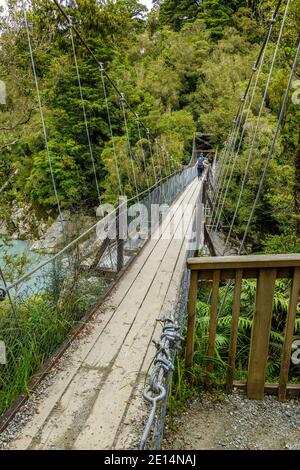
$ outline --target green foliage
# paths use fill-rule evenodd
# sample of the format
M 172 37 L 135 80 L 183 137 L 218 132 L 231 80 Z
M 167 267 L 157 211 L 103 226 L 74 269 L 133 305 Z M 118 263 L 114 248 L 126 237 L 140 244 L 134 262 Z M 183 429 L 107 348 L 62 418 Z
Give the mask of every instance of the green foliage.
M 67 258 L 59 259 L 51 265 L 47 266 L 43 272 L 39 271 L 36 279 L 30 278 L 22 284 L 18 285 L 12 298 L 14 308 L 12 308 L 8 297 L 0 304 L 0 339 L 5 343 L 7 363 L 0 366 L 0 414 L 7 409 L 18 396 L 23 393 L 30 393 L 29 386 L 33 376 L 39 371 L 46 361 L 62 343 L 72 328 L 95 302 L 99 300 L 99 296 L 107 288 L 108 282 L 105 278 L 95 278 L 91 281 L 87 279 L 91 276 L 88 272 L 79 271 L 76 253 L 69 254 Z M 30 270 L 29 258 L 25 256 L 2 254 L 4 249 L 2 244 L 1 249 L 1 262 L 7 281 L 13 281 Z
M 187 23 L 195 21 L 197 19 L 203 20 L 210 32 L 212 39 L 216 40 L 221 38 L 225 28 L 231 24 L 231 16 L 238 8 L 246 4 L 247 2 L 232 1 L 224 0 L 204 0 L 200 2 L 193 0 L 165 0 L 161 2 L 159 13 L 159 20 L 162 25 L 167 25 L 176 31 L 178 31 Z
M 207 377 L 205 369 L 207 362 L 207 351 L 210 315 L 210 305 L 208 301 L 210 291 L 206 288 L 200 288 L 198 295 L 196 318 L 195 343 L 192 369 L 186 371 L 184 367 L 184 356 L 178 356 L 172 382 L 172 394 L 169 401 L 170 409 L 181 406 L 201 389 L 204 381 Z M 269 350 L 269 355 L 266 374 L 266 382 L 278 382 L 280 370 L 282 349 L 284 341 L 284 331 L 289 302 L 290 282 L 286 280 L 277 280 L 275 289 Z M 214 367 L 213 372 L 210 376 L 212 386 L 216 388 L 224 386 L 226 377 L 229 343 L 231 330 L 233 295 L 233 285 L 228 287 L 222 287 L 219 291 L 219 311 L 214 356 Z M 256 281 L 244 280 L 241 295 L 241 305 L 238 326 L 236 362 L 235 380 L 247 380 L 248 362 L 256 292 Z M 299 372 L 296 366 L 291 366 L 289 381 L 299 383 Z M 299 307 L 296 322 L 295 340 L 300 330 L 300 309 Z
M 275 0 L 246 2 L 205 0 L 201 2 L 167 0 L 158 2 L 147 23 L 142 6 L 135 0 L 99 3 L 94 0 L 83 0 L 67 7 L 67 12 L 97 57 L 102 59 L 110 75 L 176 162 L 189 162 L 194 130 L 212 134 L 214 145 L 223 146 L 259 50 Z M 96 206 L 98 199 L 69 35 L 62 17 L 58 17 L 48 1 L 31 1 L 28 15 L 54 174 L 61 206 L 72 209 L 79 205 Z M 29 55 L 24 53 L 28 48 L 20 2 L 10 2 L 11 21 L 2 17 L 0 39 L 2 54 L 0 77 L 5 77 L 8 87 L 8 103 L 1 106 L 0 125 L 4 130 L 0 137 L 0 170 L 5 180 L 16 168 L 20 171 L 0 197 L 2 212 L 9 225 L 11 202 L 25 199 L 41 214 L 49 214 L 56 204 L 41 125 Z M 144 190 L 149 182 L 154 183 L 153 167 L 144 130 L 140 141 L 135 118 L 129 112 L 127 118 L 133 162 L 124 135 L 125 130 L 117 95 L 107 82 L 107 89 L 114 141 L 111 137 L 99 70 L 75 35 L 75 44 L 93 156 L 98 180 L 104 201 L 116 202 L 119 191 L 116 158 L 123 187 L 129 197 L 135 193 L 132 166 L 137 174 L 138 190 Z M 295 156 L 299 139 L 299 106 L 289 102 L 283 129 L 270 165 L 263 193 L 250 230 L 248 241 L 256 251 L 263 249 L 268 238 L 284 235 L 291 237 L 300 221 L 295 193 L 299 179 L 295 171 Z M 236 224 L 237 236 L 243 234 L 257 189 L 257 184 L 275 127 L 297 39 L 298 0 L 291 7 L 282 45 L 274 71 L 251 161 L 251 168 Z M 230 218 L 236 202 L 249 151 L 279 25 L 276 24 L 241 148 L 241 154 L 225 206 L 225 218 Z M 156 174 L 166 174 L 172 161 L 164 161 L 158 150 L 153 148 Z

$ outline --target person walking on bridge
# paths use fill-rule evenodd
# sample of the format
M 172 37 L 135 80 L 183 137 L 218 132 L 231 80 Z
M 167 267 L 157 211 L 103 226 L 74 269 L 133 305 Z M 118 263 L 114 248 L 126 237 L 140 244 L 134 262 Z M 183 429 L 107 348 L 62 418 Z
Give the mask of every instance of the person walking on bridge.
M 199 181 L 205 169 L 206 158 L 204 156 L 202 152 L 197 161 L 197 165 L 198 179 Z

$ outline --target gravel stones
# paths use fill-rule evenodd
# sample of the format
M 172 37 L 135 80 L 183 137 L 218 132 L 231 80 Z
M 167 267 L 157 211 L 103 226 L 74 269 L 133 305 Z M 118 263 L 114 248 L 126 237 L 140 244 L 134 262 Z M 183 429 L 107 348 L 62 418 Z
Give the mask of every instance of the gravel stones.
M 268 396 L 262 401 L 247 400 L 241 392 L 235 391 L 231 396 L 223 395 L 217 398 L 213 395 L 206 393 L 201 394 L 201 398 L 189 403 L 187 412 L 174 418 L 169 418 L 169 426 L 173 431 L 166 431 L 163 447 L 165 449 L 232 449 L 249 450 L 272 449 L 300 450 L 300 400 L 293 399 L 282 403 L 277 401 L 276 397 Z

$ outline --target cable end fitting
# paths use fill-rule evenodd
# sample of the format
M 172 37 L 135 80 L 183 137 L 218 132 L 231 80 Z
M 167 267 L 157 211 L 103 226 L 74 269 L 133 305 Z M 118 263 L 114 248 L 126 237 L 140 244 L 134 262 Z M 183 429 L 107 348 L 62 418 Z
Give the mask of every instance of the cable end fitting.
M 121 102 L 124 102 L 125 100 L 125 94 L 124 93 L 120 93 L 120 98 Z
M 100 71 L 101 72 L 105 72 L 105 68 L 103 63 L 101 61 L 99 65 Z
M 5 300 L 6 296 L 6 290 L 2 288 L 0 288 L 0 302 Z
M 273 24 L 276 22 L 275 13 L 275 11 L 272 12 L 272 17 L 270 19 L 270 23 Z

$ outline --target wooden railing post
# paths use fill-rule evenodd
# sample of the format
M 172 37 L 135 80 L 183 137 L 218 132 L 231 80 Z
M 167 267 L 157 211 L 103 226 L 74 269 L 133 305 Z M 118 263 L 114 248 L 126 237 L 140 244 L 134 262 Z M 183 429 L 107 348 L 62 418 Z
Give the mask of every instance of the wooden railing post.
M 286 397 L 286 391 L 288 380 L 289 367 L 291 358 L 291 350 L 294 332 L 297 309 L 298 300 L 300 288 L 300 268 L 295 268 L 293 278 L 290 297 L 288 312 L 287 316 L 285 332 L 285 338 L 283 348 L 280 376 L 278 395 L 279 400 L 284 400 Z
M 221 271 L 216 269 L 213 273 L 213 282 L 211 298 L 210 318 L 209 327 L 208 343 L 207 352 L 207 364 L 206 369 L 207 375 L 205 380 L 205 384 L 208 388 L 210 382 L 209 374 L 213 371 L 213 363 L 215 348 L 216 333 L 217 329 L 218 307 L 218 298 L 220 279 Z
M 228 361 L 228 368 L 226 382 L 226 389 L 227 393 L 231 393 L 233 389 L 233 381 L 235 369 L 236 353 L 237 345 L 238 327 L 240 311 L 241 294 L 243 277 L 243 269 L 237 269 L 236 273 L 234 295 L 232 313 L 231 331 L 229 348 Z
M 186 348 L 185 363 L 185 367 L 188 368 L 192 367 L 193 359 L 194 345 L 195 333 L 196 311 L 197 296 L 198 288 L 198 271 L 191 271 L 191 276 L 189 292 L 188 305 L 187 309 L 188 313 L 187 338 Z
M 295 396 L 300 395 L 300 386 L 296 384 L 288 384 L 289 371 L 298 302 L 300 290 L 300 254 L 283 254 L 281 255 L 257 255 L 189 258 L 187 263 L 192 272 L 194 292 L 191 288 L 189 300 L 189 312 L 188 343 L 186 353 L 186 364 L 190 367 L 192 363 L 194 344 L 197 279 L 196 272 L 202 281 L 213 281 L 213 286 L 211 298 L 210 316 L 205 370 L 206 374 L 205 385 L 210 386 L 212 378 L 218 317 L 218 292 L 220 280 L 227 281 L 235 279 L 235 285 L 232 312 L 232 318 L 230 339 L 228 355 L 228 368 L 226 380 L 226 392 L 231 392 L 233 387 L 247 389 L 248 398 L 260 400 L 264 399 L 264 393 L 278 394 L 279 399 L 283 400 L 286 395 Z M 270 335 L 276 279 L 292 279 L 292 283 L 287 317 L 286 321 L 279 384 L 265 384 L 265 379 L 269 350 Z M 256 302 L 253 317 L 248 366 L 248 379 L 246 383 L 233 380 L 236 364 L 237 340 L 243 279 L 257 279 Z
M 261 400 L 264 396 L 265 374 L 267 363 L 272 314 L 272 311 L 277 270 L 273 268 L 260 268 L 257 284 L 256 302 L 253 321 L 248 371 L 247 394 L 249 399 Z

